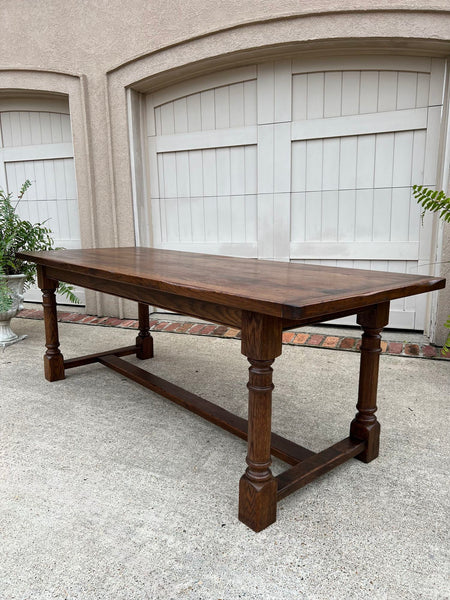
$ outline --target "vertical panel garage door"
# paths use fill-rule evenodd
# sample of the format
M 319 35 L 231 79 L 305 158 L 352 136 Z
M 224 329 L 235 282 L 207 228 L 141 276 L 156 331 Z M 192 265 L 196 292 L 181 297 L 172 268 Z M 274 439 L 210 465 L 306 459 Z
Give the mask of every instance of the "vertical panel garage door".
M 28 179 L 33 183 L 18 206 L 17 211 L 21 217 L 34 223 L 47 221 L 47 225 L 52 231 L 56 246 L 68 248 L 80 248 L 80 235 L 77 196 L 69 108 L 67 99 L 49 98 L 13 97 L 0 99 L 0 187 L 16 194 L 25 180 Z M 41 301 L 41 295 L 39 289 L 32 289 L 26 295 L 25 299 L 31 301 Z M 85 293 L 77 289 L 77 294 L 83 302 Z
M 435 184 L 443 89 L 444 63 L 439 59 L 408 57 L 359 56 L 273 62 L 229 71 L 175 85 L 147 97 L 147 122 L 151 225 L 153 245 L 159 247 L 300 262 L 415 273 L 431 258 L 431 218 L 421 223 L 419 209 L 410 192 L 413 183 Z M 394 327 L 424 329 L 426 297 L 393 301 L 390 325 Z
M 153 226 L 153 240 L 156 247 L 242 256 L 257 256 L 257 160 L 256 67 L 249 67 L 175 86 L 148 97 L 148 112 L 151 210 Z

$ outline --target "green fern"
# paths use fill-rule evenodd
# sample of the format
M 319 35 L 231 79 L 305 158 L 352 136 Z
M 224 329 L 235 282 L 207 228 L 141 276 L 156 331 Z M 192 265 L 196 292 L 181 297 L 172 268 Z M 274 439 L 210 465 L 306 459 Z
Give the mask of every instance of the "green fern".
M 0 313 L 6 312 L 11 308 L 12 304 L 12 299 L 10 294 L 10 290 L 4 278 L 2 278 L 3 271 L 0 266 Z
M 413 185 L 413 194 L 417 200 L 417 202 L 423 207 L 422 218 L 426 211 L 435 212 L 439 212 L 439 217 L 450 224 L 450 197 L 447 197 L 444 191 L 434 191 L 421 185 Z
M 450 351 L 450 333 L 447 339 L 447 340 L 442 349 L 442 353 L 443 355 L 447 355 Z M 450 330 L 450 316 L 449 316 L 446 323 L 443 325 Z
M 71 303 L 76 304 L 80 304 L 80 300 L 79 299 L 75 294 L 73 290 L 73 286 L 67 284 L 62 282 L 60 282 L 56 292 L 66 297 Z
M 423 207 L 422 220 L 426 211 L 438 213 L 440 218 L 449 223 L 450 223 L 450 197 L 447 197 L 444 191 L 440 190 L 440 191 L 433 190 L 421 185 L 413 185 L 413 194 L 417 200 L 417 202 Z M 442 349 L 442 354 L 445 355 L 450 352 L 450 335 Z M 444 325 L 446 328 L 450 329 L 450 315 Z

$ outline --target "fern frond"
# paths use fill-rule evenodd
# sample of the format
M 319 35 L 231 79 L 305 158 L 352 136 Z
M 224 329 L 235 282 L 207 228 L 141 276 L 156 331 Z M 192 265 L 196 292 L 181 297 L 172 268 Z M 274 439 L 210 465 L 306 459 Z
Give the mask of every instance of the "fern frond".
M 446 354 L 450 353 L 450 333 L 447 339 L 447 340 L 442 349 L 442 354 L 444 355 L 448 355 Z M 443 325 L 450 330 L 450 316 L 449 316 L 446 323 Z
M 413 185 L 413 193 L 418 203 L 423 207 L 424 211 L 435 212 L 439 212 L 439 217 L 450 224 L 450 197 L 447 197 L 444 191 L 434 191 L 421 185 Z
M 11 290 L 9 288 L 4 277 L 2 277 L 0 268 L 0 313 L 8 311 L 11 308 L 12 304 Z
M 76 304 L 80 304 L 80 302 L 79 298 L 75 295 L 73 286 L 67 284 L 63 282 L 60 282 L 58 287 L 57 292 L 65 296 L 71 303 Z

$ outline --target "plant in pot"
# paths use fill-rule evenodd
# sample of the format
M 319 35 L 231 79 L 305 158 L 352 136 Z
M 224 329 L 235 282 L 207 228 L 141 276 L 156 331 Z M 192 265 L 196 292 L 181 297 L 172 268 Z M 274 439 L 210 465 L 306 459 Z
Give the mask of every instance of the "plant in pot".
M 32 223 L 19 217 L 16 210 L 25 193 L 31 185 L 30 181 L 26 179 L 14 203 L 12 193 L 6 193 L 0 189 L 0 346 L 5 347 L 22 339 L 27 336 L 17 336 L 11 329 L 10 324 L 11 320 L 21 308 L 24 290 L 36 282 L 36 265 L 22 260 L 17 257 L 17 253 L 21 251 L 38 251 L 55 249 L 50 229 L 46 227 L 45 223 Z M 74 303 L 80 303 L 74 292 L 72 286 L 60 282 L 58 291 Z

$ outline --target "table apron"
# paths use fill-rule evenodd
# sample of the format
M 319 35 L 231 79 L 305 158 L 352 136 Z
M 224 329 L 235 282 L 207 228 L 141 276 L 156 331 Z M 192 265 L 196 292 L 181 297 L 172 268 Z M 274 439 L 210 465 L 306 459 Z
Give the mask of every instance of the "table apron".
M 48 278 L 73 284 L 90 289 L 174 311 L 181 314 L 237 328 L 241 328 L 242 311 L 240 309 L 177 295 L 163 291 L 119 281 L 110 280 L 85 274 L 45 266 L 45 273 Z

